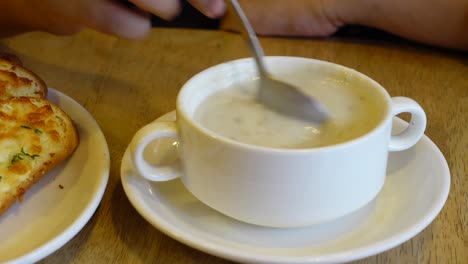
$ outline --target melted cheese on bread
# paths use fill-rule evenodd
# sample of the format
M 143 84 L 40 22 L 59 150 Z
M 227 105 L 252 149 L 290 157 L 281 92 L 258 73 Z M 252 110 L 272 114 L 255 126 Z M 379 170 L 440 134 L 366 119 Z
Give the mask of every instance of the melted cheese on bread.
M 78 144 L 78 134 L 70 118 L 59 107 L 44 99 L 27 97 L 21 97 L 0 101 L 0 214 L 6 210 L 14 201 L 21 198 L 25 191 L 48 171 L 55 166 L 66 159 L 74 150 Z

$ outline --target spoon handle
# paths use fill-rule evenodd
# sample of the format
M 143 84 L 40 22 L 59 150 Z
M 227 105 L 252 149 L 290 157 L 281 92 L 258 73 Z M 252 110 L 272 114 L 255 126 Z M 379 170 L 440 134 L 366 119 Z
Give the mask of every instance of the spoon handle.
M 263 60 L 264 53 L 262 48 L 254 31 L 248 19 L 239 4 L 237 0 L 230 0 L 230 1 L 236 12 L 235 12 L 240 21 L 243 25 L 244 30 L 243 31 L 244 37 L 245 35 L 249 46 L 253 53 L 258 69 L 259 73 L 262 77 L 267 75 L 267 73 Z

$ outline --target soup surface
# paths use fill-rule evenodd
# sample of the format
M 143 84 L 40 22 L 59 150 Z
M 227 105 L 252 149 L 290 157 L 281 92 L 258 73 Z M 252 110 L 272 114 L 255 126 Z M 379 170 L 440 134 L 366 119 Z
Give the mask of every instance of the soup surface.
M 301 83 L 295 82 L 308 93 L 315 97 L 326 106 L 331 115 L 330 120 L 321 125 L 296 119 L 280 114 L 258 102 L 256 98 L 259 87 L 259 79 L 245 80 L 209 95 L 197 108 L 194 116 L 195 120 L 208 129 L 218 134 L 240 142 L 266 147 L 281 148 L 311 148 L 332 145 L 348 141 L 363 135 L 375 128 L 383 116 L 385 107 L 381 105 L 383 101 L 374 99 L 379 97 L 376 91 L 367 85 L 360 85 L 361 82 L 355 82 L 346 77 L 341 78 L 333 77 L 313 78 Z

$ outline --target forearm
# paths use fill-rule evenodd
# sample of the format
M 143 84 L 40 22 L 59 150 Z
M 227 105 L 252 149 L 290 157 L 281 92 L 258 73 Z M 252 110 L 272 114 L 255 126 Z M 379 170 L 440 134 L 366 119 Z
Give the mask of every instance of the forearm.
M 468 0 L 396 0 L 392 1 L 382 0 L 347 0 L 343 1 L 337 0 L 337 6 L 341 4 L 341 9 L 338 9 L 338 16 L 342 19 L 344 23 L 357 24 L 378 28 L 412 40 L 433 45 L 457 49 L 468 50 Z M 342 3 L 347 2 L 348 7 Z

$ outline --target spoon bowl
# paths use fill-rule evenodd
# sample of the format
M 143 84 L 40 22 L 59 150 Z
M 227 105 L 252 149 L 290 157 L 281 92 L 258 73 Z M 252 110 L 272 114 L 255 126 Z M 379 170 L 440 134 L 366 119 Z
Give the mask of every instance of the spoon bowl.
M 258 96 L 258 101 L 270 108 L 285 115 L 319 124 L 326 122 L 330 116 L 325 106 L 313 97 L 303 92 L 297 87 L 280 80 L 272 76 L 267 70 L 263 60 L 263 50 L 251 25 L 239 4 L 237 0 L 230 0 L 232 5 L 238 18 L 243 26 L 243 34 L 246 38 L 248 44 L 253 54 L 260 77 L 260 84 Z
M 313 97 L 302 93 L 297 87 L 282 81 L 270 75 L 260 77 L 260 84 L 258 96 L 257 98 L 259 102 L 276 111 L 294 118 L 321 124 L 328 120 L 328 112 L 324 105 L 322 104 Z

